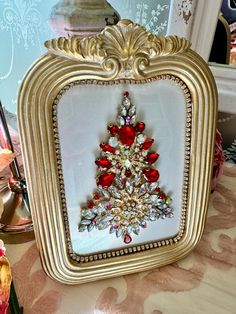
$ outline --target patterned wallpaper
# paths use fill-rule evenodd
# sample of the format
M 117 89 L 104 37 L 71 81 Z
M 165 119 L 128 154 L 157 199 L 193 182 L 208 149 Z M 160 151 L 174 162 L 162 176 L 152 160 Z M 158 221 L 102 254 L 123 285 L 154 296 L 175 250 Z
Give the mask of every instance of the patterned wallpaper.
M 119 12 L 122 18 L 127 18 L 132 20 L 140 24 L 145 25 L 146 29 L 151 31 L 157 34 L 166 34 L 169 12 L 170 0 L 144 0 L 146 1 L 140 0 L 109 0 L 110 4 Z
M 59 1 L 57 0 L 0 0 L 0 40 L 1 44 L 0 57 L 0 99 L 8 111 L 16 113 L 16 100 L 19 86 L 23 76 L 32 63 L 41 55 L 45 52 L 43 44 L 46 40 L 55 36 L 51 30 L 48 23 L 48 19 L 52 6 Z M 159 34 L 166 34 L 167 23 L 169 12 L 169 6 L 170 0 L 110 0 L 110 2 L 118 11 L 122 18 L 128 18 L 146 26 L 148 30 L 151 30 Z

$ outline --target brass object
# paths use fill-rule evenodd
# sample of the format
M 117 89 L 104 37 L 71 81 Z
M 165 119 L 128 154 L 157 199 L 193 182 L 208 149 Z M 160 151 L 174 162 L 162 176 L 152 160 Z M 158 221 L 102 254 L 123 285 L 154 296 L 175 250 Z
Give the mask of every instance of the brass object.
M 106 27 L 99 35 L 82 39 L 78 37 L 53 39 L 45 44 L 49 52 L 38 60 L 28 72 L 21 85 L 18 102 L 18 116 L 23 152 L 26 177 L 29 185 L 28 190 L 37 241 L 44 269 L 51 278 L 67 284 L 76 284 L 145 270 L 165 265 L 176 261 L 188 254 L 200 240 L 204 227 L 210 189 L 217 109 L 217 94 L 215 82 L 208 66 L 198 54 L 191 50 L 189 42 L 185 39 L 174 36 L 165 37 L 155 36 L 142 27 L 127 20 L 121 20 L 117 25 Z M 91 256 L 78 256 L 72 250 L 64 187 L 63 167 L 60 158 L 60 137 L 58 131 L 57 108 L 61 95 L 77 84 L 93 85 L 140 84 L 149 84 L 155 80 L 169 80 L 184 91 L 187 112 L 186 117 L 185 144 L 183 154 L 184 171 L 182 188 L 183 194 L 181 211 L 182 217 L 178 234 L 172 239 L 166 239 L 151 243 L 143 243 L 136 246 L 98 253 Z
M 0 190 L 1 201 L 0 220 L 0 236 L 4 241 L 6 243 L 19 243 L 29 241 L 34 238 L 33 227 L 29 205 L 28 197 L 25 179 L 21 176 L 16 157 L 9 166 L 11 170 L 11 175 L 9 179 L 8 183 L 2 186 Z M 14 152 L 14 150 L 10 136 L 7 124 L 1 103 L 0 104 L 0 114 L 2 125 L 2 130 L 5 142 L 6 142 L 7 148 Z

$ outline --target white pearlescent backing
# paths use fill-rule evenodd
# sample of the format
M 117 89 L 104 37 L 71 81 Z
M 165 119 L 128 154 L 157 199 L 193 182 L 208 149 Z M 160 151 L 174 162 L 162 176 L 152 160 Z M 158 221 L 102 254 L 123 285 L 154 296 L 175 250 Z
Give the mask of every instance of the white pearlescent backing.
M 160 219 L 154 222 L 148 222 L 147 229 L 142 229 L 139 235 L 132 235 L 133 240 L 130 245 L 134 245 L 173 237 L 178 233 L 181 217 L 183 178 L 185 147 L 185 135 L 186 105 L 183 91 L 175 82 L 167 80 L 158 80 L 146 84 L 94 85 L 76 85 L 69 89 L 62 97 L 58 105 L 58 123 L 66 198 L 67 205 L 71 239 L 74 252 L 81 255 L 127 247 L 123 242 L 122 238 L 116 238 L 115 234 L 109 235 L 109 228 L 102 231 L 94 230 L 90 232 L 78 232 L 78 226 L 80 219 L 80 207 L 92 196 L 96 186 L 96 179 L 97 169 L 94 162 L 99 153 L 99 144 L 108 139 L 107 124 L 116 122 L 117 114 L 124 90 L 129 90 L 131 101 L 136 107 L 138 121 L 142 121 L 147 125 L 144 133 L 155 140 L 153 147 L 161 156 L 155 166 L 160 173 L 159 186 L 173 198 L 174 218 Z

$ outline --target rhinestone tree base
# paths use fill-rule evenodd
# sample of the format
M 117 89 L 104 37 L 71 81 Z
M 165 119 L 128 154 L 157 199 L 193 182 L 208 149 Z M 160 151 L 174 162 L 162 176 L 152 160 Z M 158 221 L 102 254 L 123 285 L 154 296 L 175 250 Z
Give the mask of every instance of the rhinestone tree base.
M 141 228 L 147 228 L 147 221 L 155 221 L 160 218 L 169 218 L 173 217 L 173 211 L 170 206 L 171 198 L 160 189 L 158 181 L 159 177 L 159 171 L 152 166 L 158 159 L 160 155 L 150 149 L 155 140 L 146 137 L 144 133 L 145 125 L 143 122 L 136 122 L 136 107 L 131 103 L 128 92 L 124 92 L 122 102 L 117 119 L 118 124 L 108 125 L 108 131 L 110 135 L 107 143 L 100 144 L 101 152 L 100 156 L 95 162 L 98 167 L 97 188 L 92 199 L 88 201 L 86 206 L 81 211 L 81 220 L 79 224 L 79 232 L 87 231 L 90 232 L 95 228 L 99 230 L 109 229 L 110 234 L 114 233 L 118 237 L 122 237 L 125 243 L 128 244 L 132 241 L 131 233 L 139 235 Z

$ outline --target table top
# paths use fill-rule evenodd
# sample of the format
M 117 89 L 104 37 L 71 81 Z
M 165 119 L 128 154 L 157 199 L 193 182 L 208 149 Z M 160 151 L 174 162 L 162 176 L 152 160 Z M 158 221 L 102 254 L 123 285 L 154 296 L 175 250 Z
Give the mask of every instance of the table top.
M 7 245 L 7 256 L 11 262 L 14 282 L 20 303 L 24 306 L 24 314 L 88 314 L 92 313 L 99 314 L 139 314 L 143 313 L 158 314 L 170 314 L 174 313 L 187 314 L 203 313 L 212 314 L 236 313 L 236 165 L 225 164 L 223 173 L 215 191 L 211 196 L 205 230 L 202 239 L 193 252 L 184 259 L 174 264 L 144 272 L 75 286 L 68 286 L 53 281 L 47 277 L 42 269 L 35 241 L 14 245 Z

